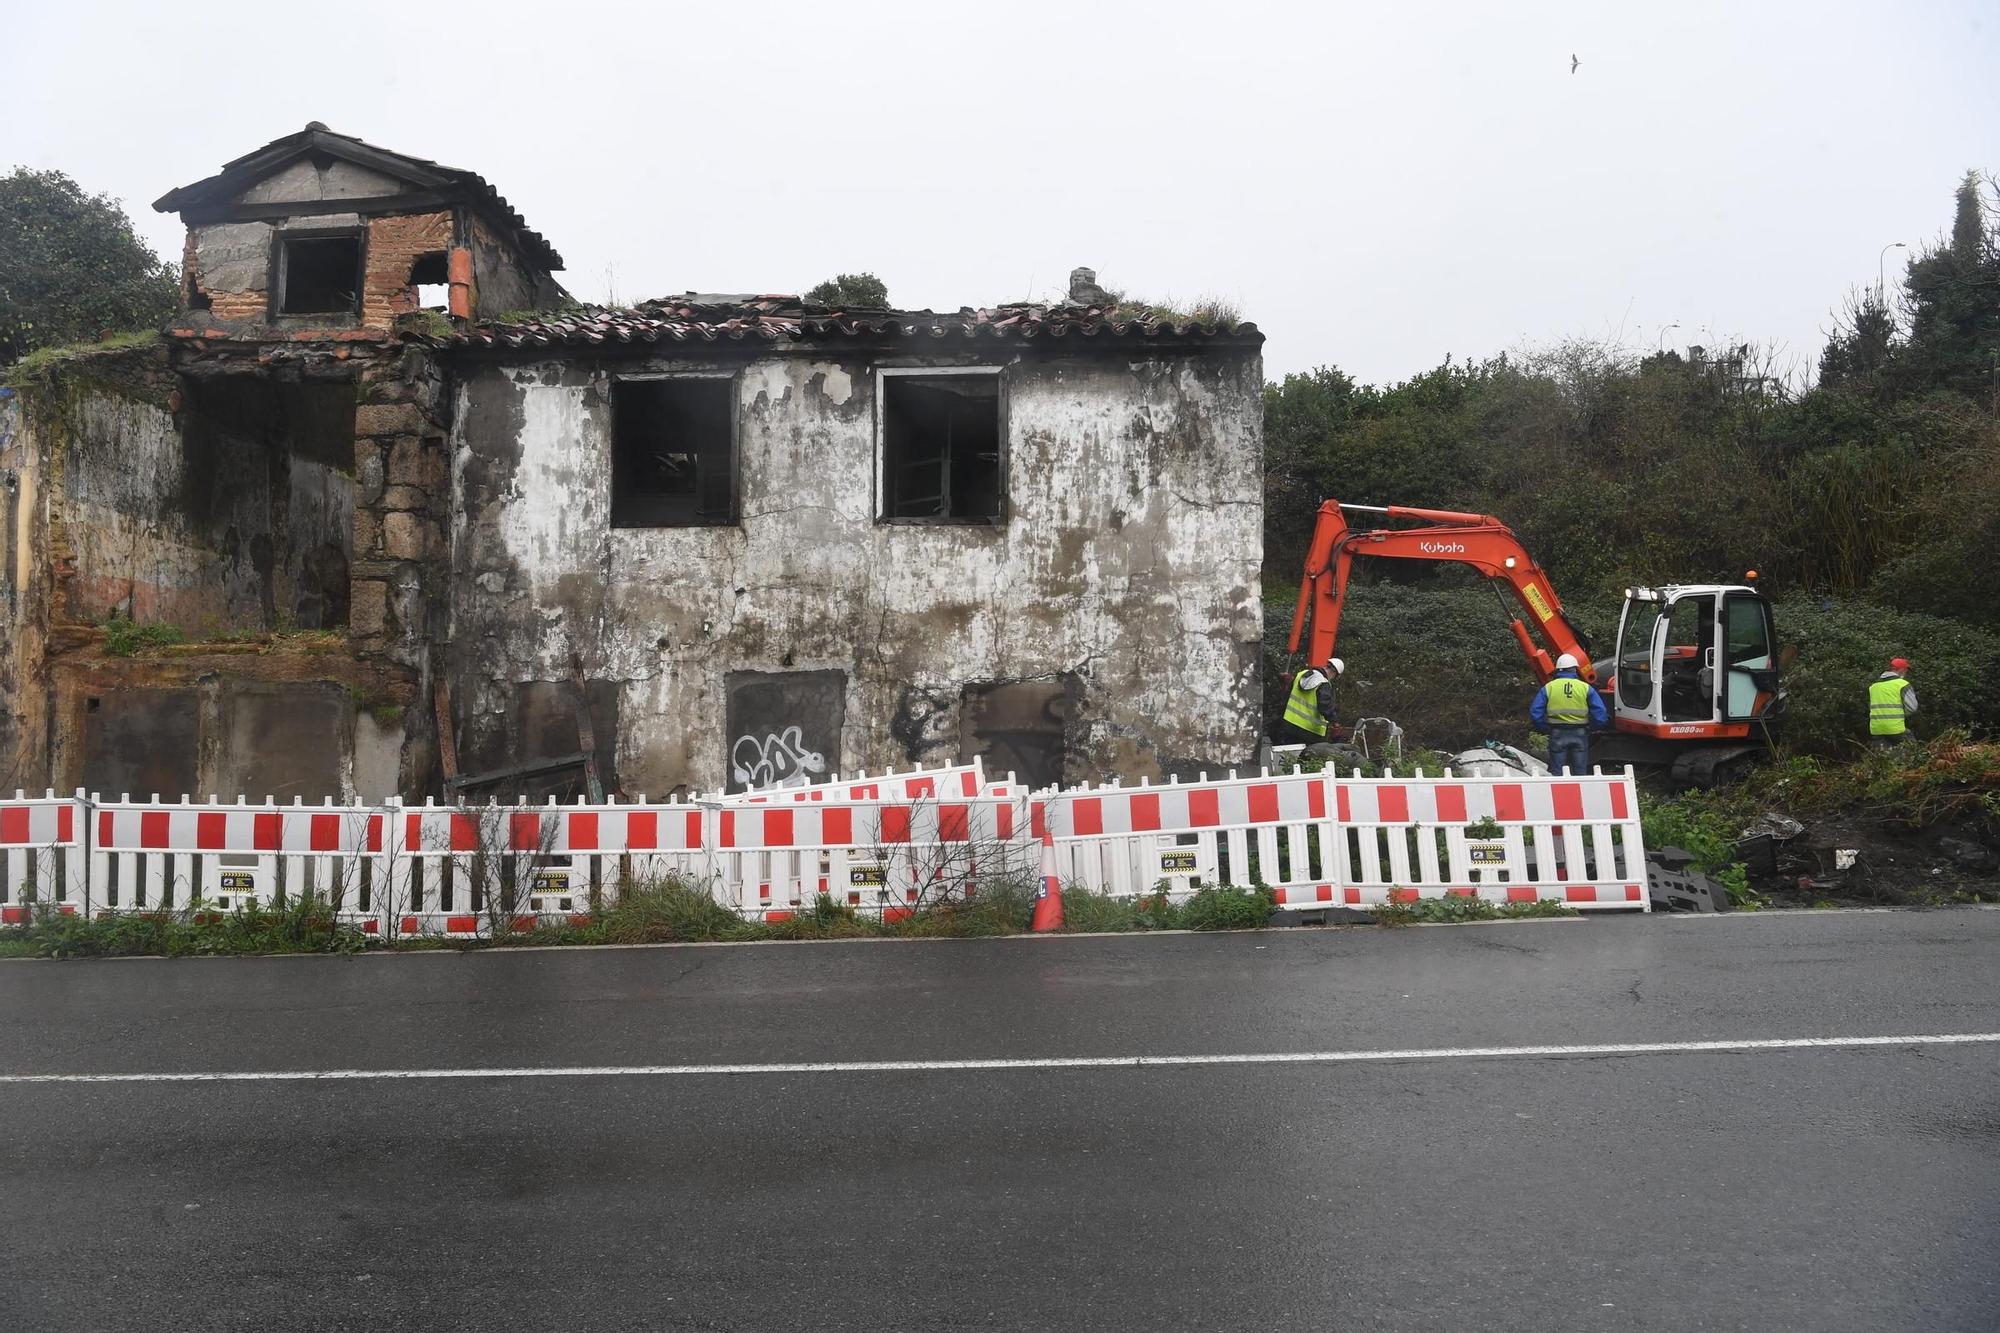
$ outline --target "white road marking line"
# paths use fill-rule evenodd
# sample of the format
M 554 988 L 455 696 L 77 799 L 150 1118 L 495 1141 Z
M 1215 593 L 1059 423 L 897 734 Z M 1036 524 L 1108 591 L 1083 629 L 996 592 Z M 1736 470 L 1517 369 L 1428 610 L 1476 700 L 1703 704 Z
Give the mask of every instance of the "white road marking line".
M 2000 1032 L 1877 1036 L 1817 1037 L 1560 1045 L 1424 1048 L 1346 1051 L 868 1061 L 605 1066 L 227 1071 L 179 1072 L 0 1074 L 0 1084 L 44 1084 L 431 1080 L 490 1078 L 568 1078 L 988 1071 L 1313 1064 L 1469 1059 L 1595 1057 L 2000 1043 Z

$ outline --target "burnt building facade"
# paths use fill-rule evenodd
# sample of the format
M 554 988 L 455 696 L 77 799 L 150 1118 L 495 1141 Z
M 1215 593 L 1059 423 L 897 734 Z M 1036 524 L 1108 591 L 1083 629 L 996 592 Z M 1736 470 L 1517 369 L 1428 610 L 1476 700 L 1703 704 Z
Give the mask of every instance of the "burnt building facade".
M 480 176 L 372 147 L 314 124 L 160 200 L 188 222 L 183 311 L 155 343 L 55 360 L 0 394 L 9 646 L 0 665 L 0 764 L 18 785 L 371 798 L 453 792 L 701 791 L 972 757 L 1038 782 L 1156 775 L 1246 761 L 1257 747 L 1261 537 L 1261 336 L 1253 330 L 1126 315 L 1081 272 L 1068 302 L 937 313 L 819 307 L 788 296 L 686 296 L 616 310 L 576 307 L 555 280 L 562 260 Z

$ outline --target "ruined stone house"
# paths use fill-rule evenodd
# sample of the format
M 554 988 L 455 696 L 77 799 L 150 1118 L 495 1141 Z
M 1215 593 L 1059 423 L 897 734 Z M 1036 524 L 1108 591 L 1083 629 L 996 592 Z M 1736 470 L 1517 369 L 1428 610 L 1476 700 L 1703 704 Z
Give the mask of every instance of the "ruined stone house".
M 156 343 L 60 358 L 0 390 L 6 651 L 0 655 L 0 782 L 10 785 L 320 798 L 602 789 L 656 795 L 972 757 L 1038 782 L 1157 775 L 1244 762 L 1257 747 L 1261 532 L 1261 334 L 1125 314 L 1080 272 L 1071 301 L 936 313 L 822 308 L 788 296 L 685 296 L 619 309 L 578 308 L 555 280 L 563 260 L 482 177 L 371 146 L 313 124 L 159 200 L 186 221 L 184 308 Z

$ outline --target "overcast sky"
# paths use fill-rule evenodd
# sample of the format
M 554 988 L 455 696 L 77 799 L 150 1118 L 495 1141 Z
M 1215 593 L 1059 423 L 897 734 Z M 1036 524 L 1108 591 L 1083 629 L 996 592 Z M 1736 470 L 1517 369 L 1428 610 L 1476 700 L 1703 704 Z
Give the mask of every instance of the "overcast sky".
M 679 3 L 102 5 L 14 6 L 0 68 L 0 163 L 56 167 L 128 203 L 150 243 L 177 259 L 181 232 L 150 200 L 313 118 L 380 145 L 484 173 L 567 258 L 566 284 L 581 298 L 630 300 L 682 291 L 798 291 L 838 271 L 873 270 L 899 306 L 944 309 L 1060 294 L 1072 266 L 1093 265 L 1106 285 L 1155 299 L 1223 295 L 1266 331 L 1270 375 L 1332 363 L 1367 381 L 1398 380 L 1438 363 L 1571 336 L 1614 337 L 1632 348 L 1755 337 L 1809 364 L 1845 291 L 1875 282 L 1880 246 L 1937 237 L 1963 171 L 2000 167 L 2000 7 L 1991 0 L 1910 4 L 1778 3 L 1244 3 Z

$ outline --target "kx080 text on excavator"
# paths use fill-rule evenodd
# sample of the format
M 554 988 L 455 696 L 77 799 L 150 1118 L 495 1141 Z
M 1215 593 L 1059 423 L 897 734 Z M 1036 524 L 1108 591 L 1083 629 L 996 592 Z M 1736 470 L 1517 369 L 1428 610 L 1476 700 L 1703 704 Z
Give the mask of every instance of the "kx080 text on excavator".
M 1305 649 L 1307 666 L 1324 668 L 1332 659 L 1353 562 L 1358 556 L 1466 565 L 1512 591 L 1511 628 L 1539 683 L 1555 675 L 1555 658 L 1566 653 L 1577 658 L 1580 675 L 1604 693 L 1611 717 L 1611 733 L 1593 741 L 1593 763 L 1667 766 L 1678 783 L 1704 786 L 1734 777 L 1767 744 L 1784 708 L 1769 600 L 1752 586 L 1709 584 L 1627 588 L 1614 656 L 1594 661 L 1547 577 L 1509 528 L 1492 516 L 1408 507 L 1347 505 L 1327 499 L 1318 511 L 1290 636 L 1291 653 Z M 1350 526 L 1349 513 L 1416 526 Z

